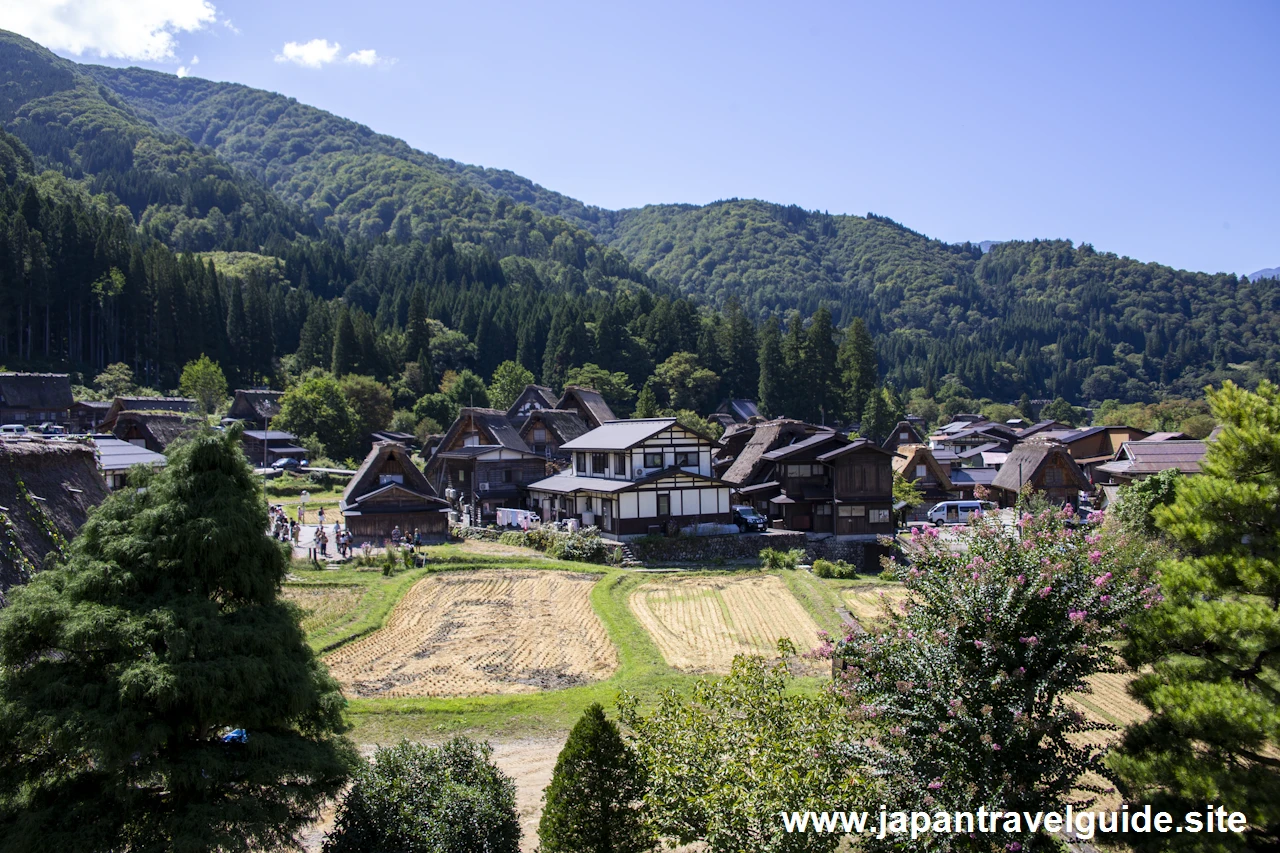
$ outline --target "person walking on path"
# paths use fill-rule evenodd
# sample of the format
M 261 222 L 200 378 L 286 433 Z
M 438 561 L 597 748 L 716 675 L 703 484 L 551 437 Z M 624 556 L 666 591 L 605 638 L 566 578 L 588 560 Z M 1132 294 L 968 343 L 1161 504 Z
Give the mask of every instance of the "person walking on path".
M 317 512 L 318 523 L 322 528 L 325 523 L 325 511 L 323 507 L 320 507 Z
M 289 524 L 291 540 L 295 549 L 299 547 L 300 541 L 301 525 L 297 522 L 291 521 Z
M 415 527 L 412 541 L 415 555 L 421 546 L 422 548 L 423 542 L 422 537 L 419 529 Z

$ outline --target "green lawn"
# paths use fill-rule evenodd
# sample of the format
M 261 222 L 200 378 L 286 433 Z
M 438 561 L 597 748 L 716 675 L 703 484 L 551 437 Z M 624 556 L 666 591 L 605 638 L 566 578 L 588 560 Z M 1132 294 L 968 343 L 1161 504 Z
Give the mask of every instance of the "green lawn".
M 286 588 L 291 594 L 315 596 L 307 624 L 309 643 L 320 654 L 379 628 L 410 587 L 431 572 L 494 568 L 581 571 L 601 576 L 591 591 L 591 602 L 618 653 L 618 668 L 609 679 L 584 686 L 529 694 L 444 698 L 353 699 L 348 706 L 354 737 L 361 743 L 388 743 L 403 737 L 414 739 L 431 738 L 463 731 L 489 737 L 505 737 L 561 734 L 569 729 L 588 705 L 596 701 L 611 709 L 622 689 L 635 694 L 646 704 L 666 688 L 689 689 L 698 677 L 670 669 L 649 634 L 632 615 L 627 601 L 631 591 L 654 575 L 584 564 L 547 560 L 531 553 L 517 556 L 477 554 L 462 546 L 450 545 L 427 549 L 431 559 L 428 566 L 385 577 L 376 567 L 310 570 L 297 563 Z M 822 629 L 832 631 L 839 629 L 839 594 L 832 586 L 804 571 L 776 572 Z M 315 601 L 326 601 L 325 590 L 332 590 L 340 599 L 338 607 L 314 607 Z M 801 679 L 801 689 L 814 689 L 824 681 L 818 677 Z

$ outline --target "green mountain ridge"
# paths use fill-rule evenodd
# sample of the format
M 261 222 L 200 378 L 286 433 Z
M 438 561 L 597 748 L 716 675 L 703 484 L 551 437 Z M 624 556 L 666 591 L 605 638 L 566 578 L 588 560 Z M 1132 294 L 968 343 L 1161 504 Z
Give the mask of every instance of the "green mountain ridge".
M 705 205 L 669 204 L 610 212 L 557 193 L 509 171 L 472 166 L 416 150 L 407 143 L 284 96 L 242 86 L 131 68 L 76 65 L 16 35 L 0 34 L 0 124 L 26 143 L 40 164 L 126 205 L 143 232 L 179 252 L 261 252 L 286 259 L 286 280 L 326 298 L 339 295 L 392 325 L 404 322 L 408 290 L 394 281 L 474 282 L 606 295 L 620 287 L 683 294 L 716 311 L 736 299 L 751 317 L 811 315 L 825 305 L 840 327 L 861 316 L 877 339 L 883 373 L 901 389 L 954 382 L 976 394 L 1014 399 L 1022 392 L 1084 400 L 1141 400 L 1172 393 L 1196 396 L 1206 382 L 1276 375 L 1280 297 L 1276 283 L 1177 270 L 1055 240 L 1005 241 L 989 246 L 933 240 L 883 216 L 830 215 L 758 200 L 728 199 Z M 422 247 L 440 239 L 470 259 L 430 273 Z M 446 288 L 432 305 L 432 315 L 459 321 L 460 297 Z M 467 313 L 469 334 L 480 321 Z

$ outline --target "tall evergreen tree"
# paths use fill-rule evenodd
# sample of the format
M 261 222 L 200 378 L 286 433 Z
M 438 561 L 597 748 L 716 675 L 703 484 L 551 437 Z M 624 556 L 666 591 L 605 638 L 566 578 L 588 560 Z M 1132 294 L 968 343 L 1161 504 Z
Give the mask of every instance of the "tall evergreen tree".
M 230 285 L 230 296 L 226 324 L 227 345 L 232 358 L 229 365 L 235 381 L 245 380 L 249 378 L 253 369 L 249 339 L 249 331 L 244 302 L 243 289 L 238 280 L 233 280 Z
M 356 331 L 349 309 L 344 305 L 339 307 L 333 337 L 333 347 L 330 368 L 335 377 L 340 377 L 354 370 L 359 359 L 359 347 L 356 335 Z
M 1280 723 L 1280 611 L 1280 389 L 1263 380 L 1254 394 L 1229 383 L 1209 394 L 1212 411 L 1224 428 L 1201 462 L 1202 474 L 1181 480 L 1173 503 L 1153 510 L 1157 526 L 1182 549 L 1182 558 L 1164 563 L 1159 585 L 1165 601 L 1135 617 L 1123 656 L 1142 673 L 1130 689 L 1152 716 L 1130 726 L 1112 763 L 1127 799 L 1178 814 L 1203 811 L 1208 803 L 1247 815 L 1246 832 L 1126 838 L 1138 850 L 1236 851 L 1280 849 L 1280 763 L 1273 755 Z
M 733 398 L 752 398 L 757 395 L 759 384 L 759 356 L 757 346 L 756 329 L 744 312 L 736 296 L 731 296 L 725 307 L 725 320 L 721 327 L 722 378 L 726 394 Z
M 634 418 L 652 418 L 657 416 L 659 409 L 652 379 L 650 382 L 645 384 L 638 397 L 636 408 L 633 414 Z
M 842 412 L 844 400 L 840 399 L 839 386 L 838 353 L 831 313 L 826 306 L 822 306 L 814 315 L 807 331 L 805 354 L 808 365 L 807 373 L 811 383 L 807 394 L 813 398 L 813 406 L 826 424 L 838 420 Z
M 430 333 L 426 323 L 427 321 L 425 295 L 422 287 L 414 287 L 408 305 L 408 311 L 405 331 L 406 335 L 405 356 L 406 361 L 419 361 L 425 351 L 429 357 Z
M 284 549 L 265 535 L 267 509 L 234 430 L 202 433 L 171 448 L 167 466 L 156 474 L 135 473 L 137 487 L 116 492 L 90 516 L 63 563 L 38 574 L 28 586 L 13 591 L 11 606 L 0 613 L 0 834 L 7 850 L 263 850 L 288 844 L 300 828 L 317 817 L 322 802 L 338 793 L 359 757 L 343 736 L 343 699 L 337 684 L 310 650 L 299 625 L 300 612 L 278 595 L 288 565 Z
M 788 416 L 808 421 L 817 421 L 817 407 L 814 397 L 814 378 L 811 373 L 811 364 L 807 350 L 807 340 L 801 316 L 798 312 L 792 312 L 787 325 L 787 331 L 782 340 L 782 350 L 785 381 L 782 389 L 783 409 Z
M 838 362 L 841 382 L 846 396 L 846 414 L 852 421 L 861 417 L 871 394 L 879 383 L 878 359 L 874 341 L 861 317 L 854 320 L 847 330 L 838 352 Z
M 545 793 L 545 803 L 538 829 L 541 853 L 640 853 L 654 849 L 656 840 L 644 822 L 640 807 L 644 791 L 643 768 L 634 752 L 622 738 L 616 725 L 606 717 L 600 704 L 592 703 L 575 725 L 558 757 L 550 784 Z
M 757 400 L 759 408 L 769 417 L 780 417 L 789 414 L 786 410 L 786 372 L 782 349 L 782 338 L 779 320 L 775 317 L 770 317 L 760 330 L 758 347 L 759 375 Z

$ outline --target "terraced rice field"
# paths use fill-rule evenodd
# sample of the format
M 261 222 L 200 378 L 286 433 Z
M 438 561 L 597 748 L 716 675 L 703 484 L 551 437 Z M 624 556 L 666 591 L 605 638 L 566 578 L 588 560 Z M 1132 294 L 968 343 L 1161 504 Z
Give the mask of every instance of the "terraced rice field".
M 866 583 L 843 589 L 841 596 L 852 617 L 865 627 L 869 627 L 873 623 L 885 621 L 884 602 L 896 609 L 899 603 L 907 597 L 903 585 L 886 583 Z
M 606 678 L 617 668 L 617 654 L 588 598 L 597 576 L 557 571 L 482 570 L 434 574 L 416 583 L 394 609 L 384 628 L 342 647 L 325 658 L 330 670 L 350 697 L 437 697 L 529 692 L 575 686 Z
M 1127 694 L 1127 686 L 1136 676 L 1132 673 L 1103 673 L 1092 676 L 1088 680 L 1094 690 L 1090 693 L 1073 695 L 1072 699 L 1088 717 L 1098 722 L 1122 726 L 1145 719 L 1148 714 L 1147 709 Z
M 628 602 L 636 618 L 652 636 L 669 666 L 685 672 L 727 673 L 735 654 L 775 654 L 778 639 L 788 636 L 801 651 L 814 645 L 819 627 L 777 576 L 767 575 L 741 577 L 685 577 L 657 578 L 634 589 Z
M 300 625 L 308 635 L 316 633 L 348 617 L 359 604 L 365 591 L 363 587 L 352 585 L 318 585 L 311 587 L 290 585 L 283 587 L 282 596 L 296 604 L 305 612 Z

